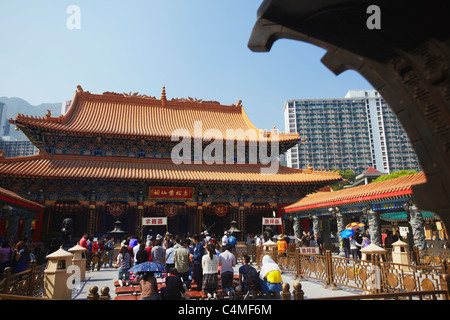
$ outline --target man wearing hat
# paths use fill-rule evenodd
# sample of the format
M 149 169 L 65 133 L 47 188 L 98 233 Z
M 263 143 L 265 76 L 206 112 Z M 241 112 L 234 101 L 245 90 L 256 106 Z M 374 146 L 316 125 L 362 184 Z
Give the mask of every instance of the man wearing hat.
M 283 235 L 281 233 L 278 237 L 278 240 L 276 244 L 278 249 L 278 255 L 281 256 L 286 256 L 287 244 L 287 243 L 284 239 Z

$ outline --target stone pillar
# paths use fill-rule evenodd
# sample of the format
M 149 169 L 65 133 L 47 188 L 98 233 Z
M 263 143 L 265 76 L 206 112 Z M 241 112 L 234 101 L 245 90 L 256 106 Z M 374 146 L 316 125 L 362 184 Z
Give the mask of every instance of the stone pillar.
M 297 238 L 301 239 L 302 233 L 301 226 L 301 222 L 300 218 L 296 217 L 294 217 L 293 220 L 293 228 L 294 234 Z M 298 247 L 300 244 L 300 243 L 296 238 L 295 242 Z
M 420 250 L 425 250 L 426 248 L 425 236 L 424 225 L 423 217 L 421 211 L 414 205 L 408 205 L 404 207 L 407 214 L 410 226 L 409 230 L 413 239 L 414 246 L 416 246 Z M 409 238 L 410 234 L 408 237 Z
M 370 241 L 376 245 L 381 247 L 383 246 L 382 242 L 381 229 L 381 225 L 379 213 L 376 212 L 370 209 L 367 209 L 367 213 L 368 223 L 369 227 Z
M 322 227 L 322 232 L 321 236 L 325 245 L 330 246 L 331 244 L 331 236 L 330 238 L 331 231 L 330 222 L 330 218 L 329 216 L 325 216 L 321 219 Z
M 319 234 L 320 236 L 320 222 L 319 217 L 315 214 L 311 216 L 313 223 L 312 229 L 313 231 L 312 237 L 315 237 L 315 234 Z
M 337 227 L 337 232 L 336 237 L 338 241 L 339 251 L 339 256 L 345 257 L 345 253 L 343 248 L 342 248 L 340 244 L 342 240 L 341 236 L 340 235 L 342 231 L 343 231 L 345 227 L 345 223 L 343 214 L 340 211 L 336 213 Z

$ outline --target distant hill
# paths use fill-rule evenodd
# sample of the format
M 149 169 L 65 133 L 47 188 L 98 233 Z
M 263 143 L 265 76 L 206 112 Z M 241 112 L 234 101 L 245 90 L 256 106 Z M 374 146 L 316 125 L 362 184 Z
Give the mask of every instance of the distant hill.
M 61 102 L 57 103 L 43 103 L 36 106 L 32 105 L 25 100 L 17 97 L 7 98 L 9 97 L 0 97 L 0 103 L 4 103 L 7 107 L 7 119 L 15 119 L 19 113 L 26 115 L 40 116 L 42 117 L 47 114 L 47 110 L 51 111 L 52 116 L 59 116 L 61 113 Z M 15 138 L 19 140 L 28 140 L 24 134 L 20 131 L 14 131 L 14 125 L 11 125 L 10 130 L 10 135 Z

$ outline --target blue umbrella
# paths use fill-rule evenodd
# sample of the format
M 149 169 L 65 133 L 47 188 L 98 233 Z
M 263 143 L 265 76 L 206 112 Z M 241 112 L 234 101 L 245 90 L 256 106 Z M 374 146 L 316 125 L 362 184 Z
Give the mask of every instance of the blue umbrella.
M 143 272 L 163 272 L 167 271 L 167 268 L 164 266 L 160 264 L 153 262 L 145 262 L 136 265 L 129 269 L 130 272 L 136 272 L 134 273 Z
M 355 231 L 352 229 L 346 229 L 342 231 L 340 235 L 342 239 L 343 238 L 349 238 L 349 237 L 354 235 Z

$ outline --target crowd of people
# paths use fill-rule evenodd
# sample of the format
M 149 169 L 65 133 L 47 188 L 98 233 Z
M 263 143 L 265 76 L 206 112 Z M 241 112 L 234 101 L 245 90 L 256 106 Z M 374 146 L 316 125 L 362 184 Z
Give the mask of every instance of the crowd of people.
M 368 229 L 363 233 L 360 229 L 356 229 L 354 234 L 348 238 L 343 238 L 341 242 L 342 246 L 344 250 L 345 258 L 350 258 L 350 254 L 352 255 L 352 259 L 361 259 L 362 255 L 361 250 L 370 244 L 370 237 Z
M 16 274 L 25 271 L 29 268 L 30 262 L 37 259 L 28 246 L 29 241 L 26 233 L 20 241 L 15 240 L 13 235 L 1 240 L 0 257 L 0 282 L 3 278 L 4 270 L 9 267 L 11 270 L 11 274 Z
M 182 238 L 168 233 L 164 236 L 158 234 L 154 239 L 150 234 L 144 240 L 131 236 L 121 242 L 119 251 L 113 265 L 118 271 L 118 280 L 126 282 L 137 276 L 141 287 L 141 300 L 149 300 L 161 298 L 170 300 L 182 298 L 186 291 L 191 290 L 203 291 L 210 299 L 216 298 L 219 287 L 219 276 L 223 292 L 231 298 L 235 298 L 235 289 L 233 285 L 236 263 L 235 253 L 237 240 L 234 235 L 227 232 L 221 237 L 206 233 Z M 259 274 L 251 264 L 249 256 L 244 256 L 242 266 L 236 271 L 239 275 L 239 284 L 237 289 L 245 293 L 249 290 L 258 290 L 265 294 L 281 291 L 281 271 L 277 264 L 268 256 L 263 259 L 263 265 Z M 167 275 L 164 279 L 166 285 L 162 293 L 158 294 L 156 278 L 162 276 L 156 272 L 145 272 L 141 274 L 130 274 L 130 268 L 148 261 L 155 262 L 166 267 Z M 78 244 L 90 250 L 94 250 L 96 241 L 89 241 L 87 235 L 83 235 Z M 97 244 L 99 250 L 111 245 L 111 239 L 104 239 Z

